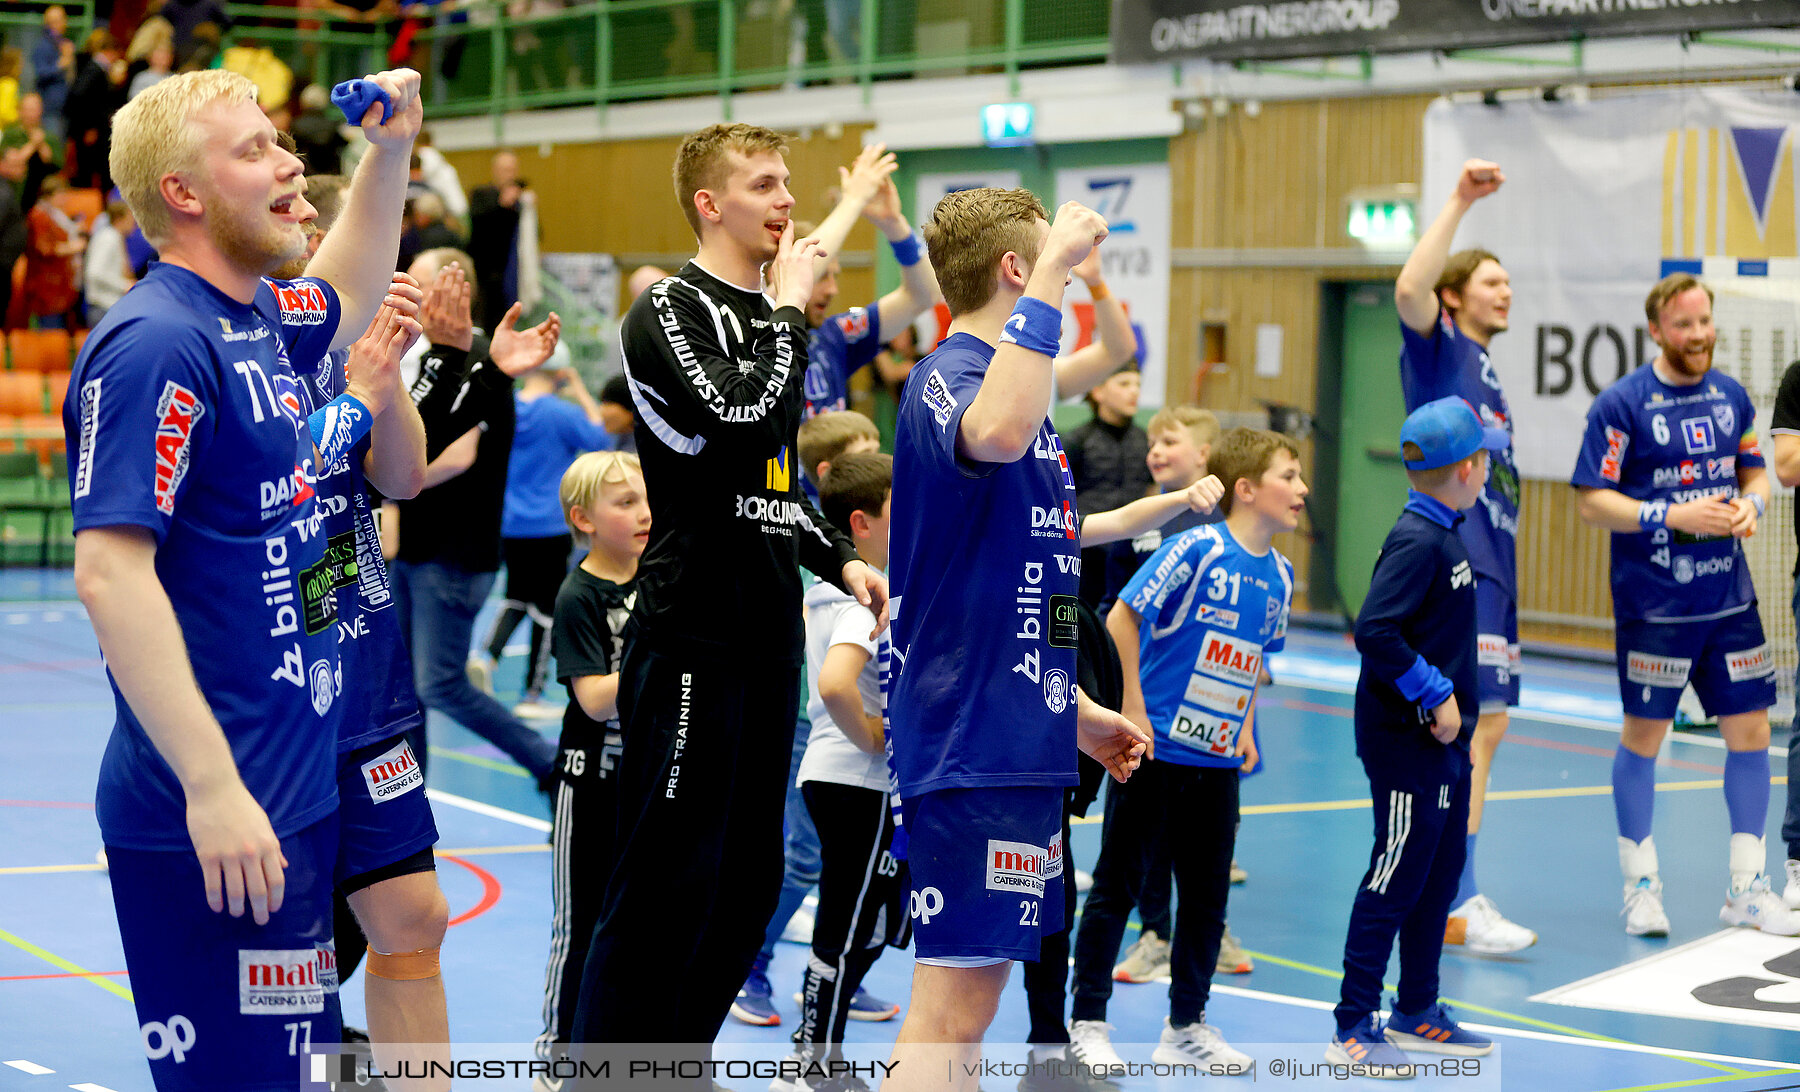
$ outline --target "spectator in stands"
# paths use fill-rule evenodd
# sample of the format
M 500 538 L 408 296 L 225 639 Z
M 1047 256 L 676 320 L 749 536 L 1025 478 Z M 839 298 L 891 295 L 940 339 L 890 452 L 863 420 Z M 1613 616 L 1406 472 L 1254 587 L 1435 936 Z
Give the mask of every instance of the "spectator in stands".
M 615 450 L 636 454 L 635 432 L 636 415 L 627 379 L 622 374 L 615 376 L 605 384 L 598 399 L 602 426 L 613 439 Z
M 424 251 L 441 248 L 463 249 L 465 240 L 446 224 L 444 204 L 434 191 L 428 189 L 412 199 L 408 208 L 408 220 L 400 241 L 400 269 L 410 266 L 412 259 Z
M 87 248 L 80 226 L 54 204 L 54 197 L 68 187 L 61 175 L 52 175 L 44 180 L 36 202 L 27 215 L 27 237 L 25 279 L 26 314 L 41 328 L 70 328 L 70 314 L 78 299 L 77 257 Z
M 43 99 L 37 93 L 31 93 L 21 97 L 19 122 L 0 134 L 0 151 L 22 150 L 22 173 L 17 184 L 21 209 L 29 209 L 34 205 L 44 178 L 61 171 L 60 142 L 51 136 L 46 127 Z
M 432 145 L 429 130 L 423 130 L 415 143 L 415 153 L 421 160 L 425 180 L 442 199 L 446 210 L 446 223 L 459 234 L 465 231 L 468 225 L 469 209 L 468 199 L 456 168 Z
M 104 214 L 96 219 L 91 232 L 83 266 L 87 327 L 96 326 L 109 308 L 118 302 L 136 280 L 126 251 L 125 238 L 136 225 L 128 204 L 115 200 L 107 204 Z
M 42 13 L 43 32 L 32 47 L 33 86 L 41 98 L 48 126 L 54 139 L 59 143 L 62 135 L 62 112 L 74 71 L 75 57 L 73 43 L 66 37 L 67 17 L 65 9 L 59 5 L 51 5 Z
M 126 102 L 122 67 L 115 70 L 115 61 L 121 60 L 119 50 L 110 32 L 98 27 L 87 36 L 85 53 L 64 104 L 65 131 L 73 148 L 74 161 L 71 182 L 76 188 L 95 188 L 105 191 L 112 188 L 108 161 L 112 114 Z
M 24 57 L 23 52 L 14 46 L 0 47 L 0 128 L 10 127 L 18 121 L 20 82 L 23 73 Z
M 147 55 L 144 67 L 132 77 L 127 90 L 127 101 L 172 74 L 174 52 L 172 43 L 158 43 L 151 48 Z
M 137 76 L 150 66 L 150 55 L 159 46 L 166 46 L 170 50 L 169 70 L 174 69 L 174 30 L 168 20 L 160 14 L 163 0 L 151 0 L 146 9 L 146 16 L 131 37 L 125 51 L 125 55 L 128 65 L 128 91 Z
M 27 154 L 22 148 L 0 152 L 0 326 L 10 326 L 8 319 L 12 298 L 12 270 L 24 253 L 28 239 L 26 208 L 20 197 L 25 175 Z
M 222 35 L 233 25 L 220 0 L 165 0 L 159 14 L 169 22 L 172 30 L 174 47 L 180 66 L 185 68 L 197 64 L 203 68 L 209 66 L 212 54 L 204 53 L 209 45 L 215 54 Z M 211 24 L 212 33 L 202 32 L 200 28 Z
M 479 319 L 484 328 L 494 329 L 505 312 L 517 300 L 517 273 L 515 257 L 522 204 L 536 199 L 519 175 L 519 160 L 512 152 L 500 151 L 492 157 L 490 183 L 474 190 L 470 196 L 470 233 L 468 251 L 478 275 L 477 294 L 483 306 Z
M 342 174 L 342 152 L 347 143 L 329 101 L 329 90 L 324 84 L 314 83 L 305 87 L 299 94 L 300 111 L 291 124 L 290 129 L 300 153 L 306 162 L 308 174 Z

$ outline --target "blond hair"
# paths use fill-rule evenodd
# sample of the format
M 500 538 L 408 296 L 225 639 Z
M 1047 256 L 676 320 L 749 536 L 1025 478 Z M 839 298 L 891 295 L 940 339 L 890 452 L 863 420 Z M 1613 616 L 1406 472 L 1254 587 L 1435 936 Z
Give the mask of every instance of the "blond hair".
M 200 165 L 204 133 L 194 123 L 195 116 L 217 101 L 231 105 L 256 102 L 256 86 L 246 77 L 222 69 L 179 74 L 162 80 L 136 96 L 113 115 L 109 168 L 147 240 L 159 249 L 169 243 L 173 218 L 160 190 L 161 180 L 169 174 L 196 170 Z
M 641 465 L 637 455 L 625 451 L 586 452 L 575 459 L 562 476 L 559 488 L 559 498 L 568 526 L 579 539 L 583 534 L 574 524 L 571 514 L 573 508 L 580 507 L 585 511 L 591 511 L 604 485 L 625 483 L 632 474 L 642 477 Z
M 1196 449 L 1217 446 L 1221 432 L 1217 416 L 1210 411 L 1191 405 L 1185 404 L 1161 408 L 1147 423 L 1146 431 L 1153 439 L 1157 433 L 1185 429 Z
M 880 440 L 879 430 L 871 419 L 857 411 L 833 411 L 819 414 L 803 422 L 798 431 L 796 445 L 805 477 L 817 487 L 816 469 L 820 463 L 834 463 L 853 442 L 859 439 Z
M 1006 253 L 1014 252 L 1027 262 L 1035 262 L 1043 244 L 1036 223 L 1049 217 L 1037 196 L 1025 189 L 978 188 L 948 194 L 940 201 L 922 232 L 944 299 L 953 316 L 981 309 L 998 290 L 998 264 Z
M 1254 485 L 1259 485 L 1264 474 L 1268 471 L 1277 452 L 1284 451 L 1298 460 L 1299 452 L 1294 440 L 1273 430 L 1238 427 L 1224 433 L 1209 460 L 1209 468 L 1225 487 L 1219 508 L 1228 516 L 1231 512 L 1235 497 L 1235 487 L 1238 480 L 1247 479 Z
M 1691 273 L 1676 272 L 1662 278 L 1652 287 L 1645 300 L 1645 313 L 1652 327 L 1659 325 L 1663 308 L 1676 297 L 1695 288 L 1700 288 L 1705 291 L 1710 302 L 1714 300 L 1713 290 Z
M 744 124 L 716 124 L 689 135 L 681 143 L 673 166 L 673 178 L 677 198 L 696 238 L 700 237 L 702 221 L 693 199 L 697 191 L 718 189 L 728 181 L 730 170 L 729 153 L 734 151 L 746 156 L 767 152 L 785 156 L 787 148 L 785 135 L 770 129 Z

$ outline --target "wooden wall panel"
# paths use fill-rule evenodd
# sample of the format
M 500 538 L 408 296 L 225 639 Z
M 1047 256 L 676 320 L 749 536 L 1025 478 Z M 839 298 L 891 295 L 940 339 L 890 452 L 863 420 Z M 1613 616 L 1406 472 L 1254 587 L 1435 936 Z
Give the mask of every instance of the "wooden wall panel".
M 635 255 L 692 256 L 696 242 L 673 194 L 671 169 L 679 138 L 669 137 L 604 143 L 574 143 L 510 149 L 519 156 L 521 174 L 538 193 L 544 252 L 594 252 Z M 788 160 L 798 217 L 818 221 L 830 210 L 839 166 L 850 163 L 861 146 L 861 128 L 846 128 L 835 139 L 820 132 L 790 137 Z M 874 290 L 873 267 L 853 262 L 841 279 L 840 300 L 847 306 L 866 302 Z M 492 151 L 446 152 L 467 187 L 472 189 L 488 180 Z M 874 228 L 860 222 L 847 241 L 847 252 L 867 254 L 876 244 Z

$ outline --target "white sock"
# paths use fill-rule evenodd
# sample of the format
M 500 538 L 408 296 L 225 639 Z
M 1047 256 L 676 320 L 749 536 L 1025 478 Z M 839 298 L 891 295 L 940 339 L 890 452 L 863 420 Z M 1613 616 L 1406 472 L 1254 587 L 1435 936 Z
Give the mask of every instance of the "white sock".
M 1628 886 L 1642 879 L 1659 880 L 1659 867 L 1657 853 L 1652 837 L 1647 837 L 1638 843 L 1620 835 L 1618 841 L 1620 868 Z
M 1730 893 L 1733 897 L 1743 894 L 1757 877 L 1763 873 L 1766 860 L 1766 846 L 1763 838 L 1753 834 L 1740 832 L 1731 834 L 1729 845 Z

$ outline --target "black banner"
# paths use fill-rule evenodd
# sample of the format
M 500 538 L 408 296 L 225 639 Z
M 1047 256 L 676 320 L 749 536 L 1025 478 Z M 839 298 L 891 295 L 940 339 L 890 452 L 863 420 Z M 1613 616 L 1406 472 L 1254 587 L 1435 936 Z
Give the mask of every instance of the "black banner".
M 1667 35 L 1693 31 L 1800 26 L 1800 0 L 1255 0 L 1115 0 L 1112 11 L 1111 50 L 1114 63 L 1147 63 L 1192 57 L 1212 59 L 1281 58 L 1498 46 L 1591 37 Z

